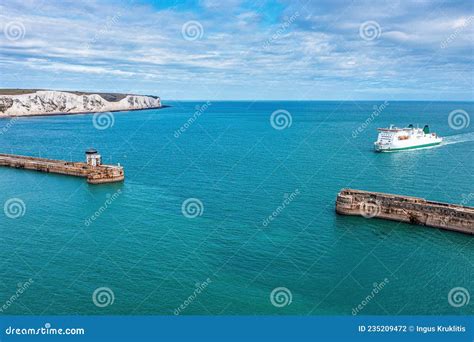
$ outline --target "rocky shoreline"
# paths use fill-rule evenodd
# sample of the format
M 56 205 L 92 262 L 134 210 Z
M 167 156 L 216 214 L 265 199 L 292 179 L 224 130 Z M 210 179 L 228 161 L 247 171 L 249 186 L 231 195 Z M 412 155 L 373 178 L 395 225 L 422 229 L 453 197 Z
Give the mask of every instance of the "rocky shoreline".
M 103 112 L 111 112 L 162 108 L 161 100 L 158 96 L 129 94 L 103 93 L 92 93 L 50 90 L 34 90 L 6 89 L 0 91 L 0 118 L 4 117 L 37 116 L 52 115 L 81 114 Z

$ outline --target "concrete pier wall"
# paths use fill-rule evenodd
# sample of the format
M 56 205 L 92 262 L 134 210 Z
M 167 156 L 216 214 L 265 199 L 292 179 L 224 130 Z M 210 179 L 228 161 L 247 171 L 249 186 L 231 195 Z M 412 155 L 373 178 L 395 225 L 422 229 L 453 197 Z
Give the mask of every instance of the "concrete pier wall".
M 362 216 L 368 218 L 379 218 L 427 226 L 470 234 L 474 234 L 474 208 L 460 205 L 449 204 L 440 202 L 429 201 L 421 198 L 349 189 L 344 189 L 337 195 L 336 206 L 336 213 L 344 215 L 353 215 Z
M 5 154 L 0 154 L 0 166 L 32 170 L 43 172 L 60 174 L 86 178 L 89 183 L 93 184 L 97 184 L 115 182 L 119 182 L 124 180 L 124 172 L 122 166 L 106 165 L 92 166 L 86 163 L 80 162 L 70 162 L 59 160 L 53 160 L 49 159 L 15 155 Z

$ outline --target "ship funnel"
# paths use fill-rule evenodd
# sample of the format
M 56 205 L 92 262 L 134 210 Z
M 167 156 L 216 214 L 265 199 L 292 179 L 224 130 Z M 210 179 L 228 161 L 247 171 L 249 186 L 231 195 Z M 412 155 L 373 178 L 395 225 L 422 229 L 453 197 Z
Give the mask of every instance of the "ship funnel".
M 413 124 L 409 124 L 408 127 L 408 128 L 413 129 L 414 128 Z
M 430 132 L 429 126 L 427 125 L 425 125 L 423 129 L 423 131 L 425 134 L 429 134 Z

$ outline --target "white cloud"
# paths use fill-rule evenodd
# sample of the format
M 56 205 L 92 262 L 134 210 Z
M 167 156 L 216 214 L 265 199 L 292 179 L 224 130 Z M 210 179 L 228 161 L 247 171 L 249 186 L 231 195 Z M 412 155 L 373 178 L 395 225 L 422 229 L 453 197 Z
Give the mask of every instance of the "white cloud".
M 52 62 L 46 59 L 32 58 L 27 58 L 26 61 L 26 65 L 31 68 L 41 70 L 46 70 L 54 72 L 58 72 L 63 71 L 77 73 L 114 75 L 119 76 L 132 76 L 136 74 L 133 72 L 129 72 L 111 68 L 107 68 L 96 66 L 91 66 L 76 64 L 71 64 L 55 62 Z
M 242 89 L 266 83 L 286 90 L 288 82 L 294 85 L 296 96 L 300 88 L 316 80 L 331 80 L 333 88 L 370 85 L 374 79 L 382 80 L 387 87 L 398 88 L 404 78 L 416 76 L 420 84 L 429 87 L 433 77 L 449 79 L 455 73 L 463 73 L 473 65 L 460 60 L 473 55 L 463 54 L 464 49 L 471 49 L 473 42 L 473 24 L 468 14 L 452 9 L 448 11 L 434 11 L 428 2 L 413 4 L 388 2 L 384 5 L 360 2 L 338 7 L 331 2 L 324 5 L 310 3 L 304 8 L 292 1 L 286 9 L 270 23 L 262 21 L 265 9 L 243 8 L 241 2 L 202 1 L 198 11 L 171 8 L 159 10 L 152 7 L 134 4 L 129 9 L 115 3 L 91 2 L 84 3 L 68 2 L 45 2 L 41 6 L 36 2 L 5 1 L 0 21 L 19 20 L 25 25 L 26 33 L 23 39 L 16 41 L 0 40 L 0 72 L 7 79 L 12 70 L 21 70 L 22 66 L 32 69 L 75 75 L 87 74 L 92 83 L 94 75 L 102 77 L 108 75 L 127 81 L 130 88 L 146 80 L 161 82 L 163 88 L 182 80 L 191 91 L 204 83 L 231 84 Z M 359 37 L 359 25 L 366 20 L 376 20 L 382 28 L 382 36 L 368 43 Z M 195 41 L 185 41 L 181 35 L 181 27 L 187 20 L 198 20 L 204 27 L 203 38 Z M 297 11 L 301 14 L 284 31 L 275 36 L 284 20 Z M 421 67 L 427 63 L 438 68 L 437 75 L 430 74 Z M 449 38 L 449 49 L 440 50 L 440 43 Z M 453 86 L 466 89 L 466 82 L 462 81 Z M 448 65 L 444 59 L 449 55 L 451 59 Z

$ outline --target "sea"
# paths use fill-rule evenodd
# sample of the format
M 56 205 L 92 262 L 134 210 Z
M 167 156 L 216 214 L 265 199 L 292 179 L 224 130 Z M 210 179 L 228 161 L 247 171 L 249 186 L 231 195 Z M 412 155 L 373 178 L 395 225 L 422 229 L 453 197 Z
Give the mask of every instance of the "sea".
M 465 315 L 474 313 L 474 237 L 464 234 L 384 220 L 336 215 L 334 202 L 340 189 L 349 188 L 423 197 L 432 200 L 474 206 L 474 102 L 385 101 L 162 101 L 170 107 L 150 110 L 80 115 L 43 116 L 0 120 L 0 152 L 71 161 L 84 161 L 86 148 L 97 148 L 105 164 L 119 164 L 125 168 L 125 182 L 90 186 L 86 179 L 0 167 L 0 315 Z M 394 153 L 374 153 L 377 128 L 390 126 L 427 125 L 446 140 L 441 146 Z

